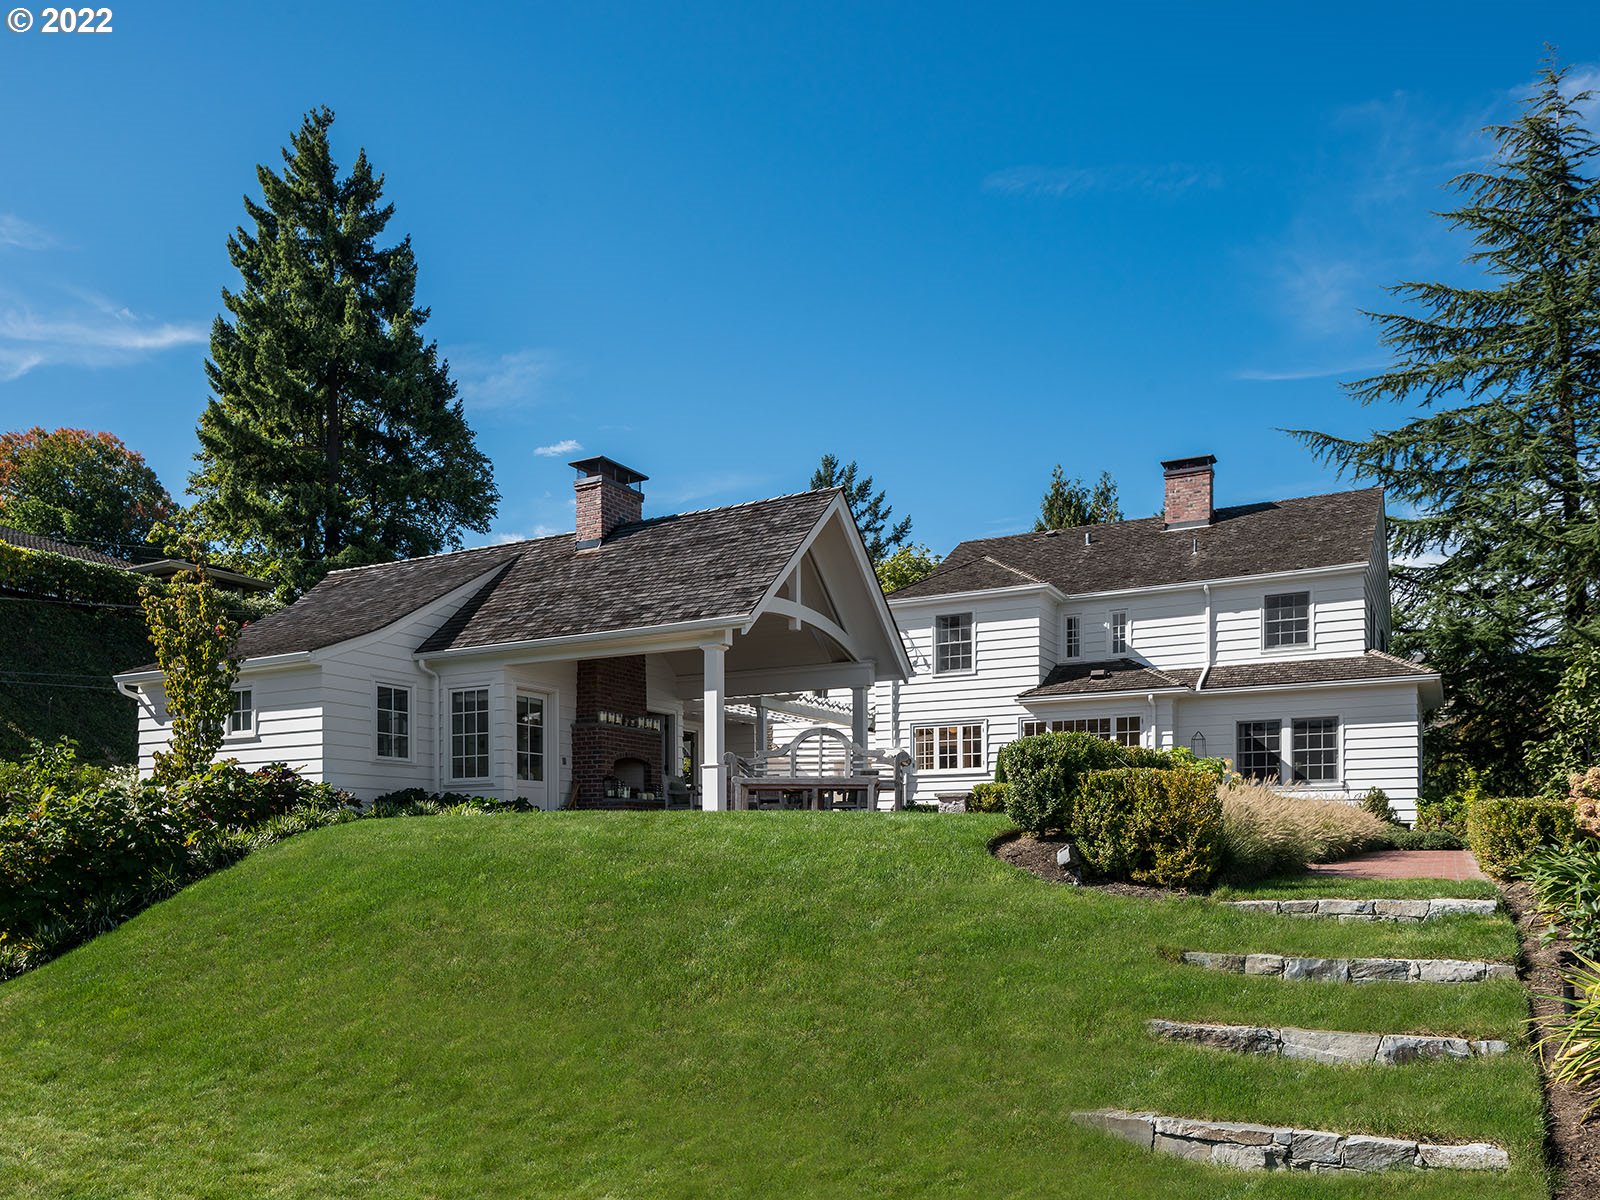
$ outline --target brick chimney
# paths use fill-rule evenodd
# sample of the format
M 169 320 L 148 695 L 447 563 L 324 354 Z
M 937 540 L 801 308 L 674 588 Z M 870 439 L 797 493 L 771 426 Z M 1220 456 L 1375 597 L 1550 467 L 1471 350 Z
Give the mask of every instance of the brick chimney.
M 1195 457 L 1176 459 L 1162 462 L 1165 479 L 1165 528 L 1169 530 L 1193 528 L 1210 525 L 1214 514 L 1213 497 L 1214 465 L 1217 460 L 1212 454 Z
M 569 463 L 580 474 L 575 484 L 576 502 L 576 542 L 579 550 L 599 546 L 617 527 L 641 520 L 643 495 L 638 485 L 649 477 L 602 455 Z

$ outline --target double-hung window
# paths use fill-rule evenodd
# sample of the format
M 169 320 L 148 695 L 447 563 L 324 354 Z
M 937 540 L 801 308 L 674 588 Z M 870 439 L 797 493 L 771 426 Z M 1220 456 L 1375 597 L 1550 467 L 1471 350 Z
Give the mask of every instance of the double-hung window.
M 939 615 L 935 617 L 935 673 L 968 672 L 974 667 L 973 620 L 971 613 Z
M 1298 592 L 1267 595 L 1264 599 L 1262 645 L 1267 650 L 1309 646 L 1311 641 L 1310 614 L 1310 592 Z
M 408 688 L 379 684 L 376 693 L 376 757 L 387 759 L 410 759 L 410 734 L 409 725 L 411 692 Z
M 935 771 L 980 770 L 984 765 L 984 730 L 981 724 L 918 726 L 913 731 L 913 754 L 916 767 L 919 771 Z
M 1333 717 L 1295 719 L 1292 724 L 1292 777 L 1294 783 L 1316 783 L 1337 782 L 1339 778 L 1338 757 L 1338 719 Z
M 1281 743 L 1281 723 L 1275 720 L 1238 722 L 1236 730 L 1235 769 L 1243 776 L 1271 783 L 1280 781 L 1282 770 Z
M 1078 614 L 1069 614 L 1064 618 L 1062 647 L 1061 658 L 1066 659 L 1075 659 L 1081 657 L 1081 622 Z
M 230 736 L 246 736 L 255 733 L 255 711 L 253 705 L 253 691 L 249 687 L 232 690 L 230 709 L 227 724 L 227 731 Z
M 1120 745 L 1126 747 L 1138 746 L 1141 742 L 1142 722 L 1140 716 L 1122 716 L 1115 718 L 1115 729 L 1113 740 Z
M 1109 621 L 1110 637 L 1110 652 L 1114 654 L 1124 654 L 1129 650 L 1128 629 L 1128 615 L 1126 611 L 1119 610 L 1111 612 Z
M 486 779 L 489 775 L 489 694 L 487 688 L 458 690 L 451 693 L 451 772 L 454 779 Z

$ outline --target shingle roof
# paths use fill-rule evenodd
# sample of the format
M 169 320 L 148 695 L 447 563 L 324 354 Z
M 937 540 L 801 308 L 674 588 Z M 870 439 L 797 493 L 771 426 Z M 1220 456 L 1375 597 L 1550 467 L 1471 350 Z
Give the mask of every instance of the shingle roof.
M 1431 678 L 1438 673 L 1423 664 L 1411 662 L 1371 649 L 1362 655 L 1217 665 L 1206 674 L 1203 692 L 1338 682 L 1357 682 Z M 1021 693 L 1018 700 L 1037 700 L 1134 691 L 1195 690 L 1202 672 L 1197 668 L 1155 670 L 1129 658 L 1058 665 L 1039 686 Z
M 665 624 L 750 614 L 834 498 L 835 491 L 813 492 L 647 520 L 619 527 L 597 549 L 579 551 L 571 534 L 335 572 L 287 608 L 247 627 L 239 651 L 249 657 L 316 649 L 381 628 L 491 571 L 497 573 L 417 649 L 428 652 L 650 627 Z
M 122 560 L 85 547 L 75 545 L 0 524 L 0 540 L 24 549 L 61 555 L 95 563 L 126 569 L 129 564 Z
M 1158 517 L 1042 533 L 1033 533 L 961 542 L 932 574 L 891 594 L 898 599 L 1025 585 L 1029 576 L 1048 582 L 1066 594 L 1092 593 L 1368 562 L 1383 506 L 1382 489 L 1368 489 L 1218 509 L 1210 526 L 1168 531 Z

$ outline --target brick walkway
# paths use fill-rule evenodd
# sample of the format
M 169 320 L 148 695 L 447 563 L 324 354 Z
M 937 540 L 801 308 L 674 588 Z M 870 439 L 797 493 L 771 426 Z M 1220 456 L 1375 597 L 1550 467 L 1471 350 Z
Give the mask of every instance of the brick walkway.
M 1313 865 L 1309 868 L 1312 873 L 1343 878 L 1382 879 L 1432 878 L 1456 881 L 1486 879 L 1470 852 L 1463 850 L 1439 851 L 1415 851 L 1390 850 L 1371 853 L 1334 863 Z

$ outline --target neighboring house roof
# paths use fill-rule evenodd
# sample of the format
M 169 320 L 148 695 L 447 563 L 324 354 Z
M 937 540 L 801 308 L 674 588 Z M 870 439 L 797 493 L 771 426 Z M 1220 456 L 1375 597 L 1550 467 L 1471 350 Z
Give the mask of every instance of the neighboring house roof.
M 94 563 L 127 569 L 127 562 L 91 549 L 60 541 L 0 524 L 0 540 L 23 549 L 56 554 Z
M 238 645 L 242 657 L 258 657 L 317 649 L 380 629 L 491 571 L 495 572 L 465 604 L 417 649 L 425 653 L 609 632 L 751 614 L 834 499 L 837 491 L 822 491 L 656 518 L 617 527 L 599 547 L 580 551 L 571 533 L 510 544 L 333 572 L 291 606 L 246 627 Z
M 268 591 L 273 588 L 271 583 L 225 568 L 208 564 L 205 568 L 207 576 L 215 584 L 241 591 Z M 165 558 L 137 564 L 120 564 L 135 573 L 148 575 L 160 579 L 169 580 L 194 569 L 195 563 L 182 559 Z
M 1205 674 L 1204 688 L 1198 688 L 1202 671 L 1198 668 L 1156 670 L 1129 658 L 1057 665 L 1040 686 L 1021 693 L 1018 700 L 1031 701 L 1139 691 L 1200 690 L 1207 694 L 1218 691 L 1342 682 L 1377 682 L 1412 679 L 1421 681 L 1435 678 L 1438 673 L 1423 664 L 1411 662 L 1371 649 L 1362 655 L 1217 665 Z
M 1383 509 L 1383 490 L 1369 489 L 1217 509 L 1212 524 L 1168 531 L 1160 517 L 962 542 L 930 576 L 891 593 L 894 600 L 1023 586 L 1031 579 L 1047 582 L 1066 594 L 1097 593 L 1368 562 Z

